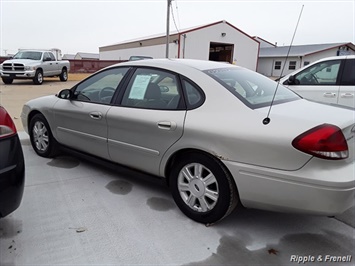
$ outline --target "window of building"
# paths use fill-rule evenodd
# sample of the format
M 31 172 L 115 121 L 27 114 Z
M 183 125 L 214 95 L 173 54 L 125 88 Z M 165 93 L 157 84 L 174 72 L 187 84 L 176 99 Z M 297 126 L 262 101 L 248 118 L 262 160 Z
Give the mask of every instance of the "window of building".
M 289 64 L 289 70 L 295 70 L 296 68 L 296 61 L 290 61 Z
M 275 64 L 274 69 L 276 70 L 280 70 L 281 68 L 281 61 L 275 61 Z

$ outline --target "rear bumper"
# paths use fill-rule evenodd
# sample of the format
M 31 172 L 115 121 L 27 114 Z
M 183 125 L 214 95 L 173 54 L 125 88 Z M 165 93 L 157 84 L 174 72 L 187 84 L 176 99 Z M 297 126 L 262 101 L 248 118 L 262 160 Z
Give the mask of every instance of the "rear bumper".
M 241 202 L 245 207 L 262 209 L 275 211 L 305 213 L 330 216 L 337 215 L 343 212 L 353 206 L 355 202 L 355 164 L 351 163 L 328 161 L 326 165 L 324 160 L 313 158 L 306 166 L 296 171 L 283 171 L 242 164 L 228 161 L 223 161 L 233 176 L 237 186 Z
M 24 187 L 25 175 L 25 167 L 23 154 L 21 144 L 19 139 L 17 135 L 15 136 L 0 140 L 1 149 L 0 150 L 0 217 L 4 217 L 16 210 L 20 205 L 22 199 Z

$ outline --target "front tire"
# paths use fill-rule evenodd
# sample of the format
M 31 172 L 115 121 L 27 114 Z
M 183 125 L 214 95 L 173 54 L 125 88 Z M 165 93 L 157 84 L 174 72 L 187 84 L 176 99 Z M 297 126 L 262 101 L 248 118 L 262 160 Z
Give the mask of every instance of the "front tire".
M 68 76 L 67 69 L 65 68 L 63 68 L 61 73 L 59 77 L 60 79 L 60 81 L 64 82 L 68 80 Z
M 42 114 L 37 114 L 30 120 L 29 127 L 29 132 L 31 144 L 33 148 L 38 155 L 42 157 L 50 158 L 54 157 L 57 152 L 58 144 L 54 138 L 52 134 L 48 123 L 45 118 Z
M 173 167 L 170 177 L 170 181 L 173 197 L 177 205 L 183 213 L 194 221 L 205 224 L 212 224 L 222 219 L 230 214 L 234 209 L 239 201 L 237 190 L 231 175 L 223 164 L 215 157 L 201 153 L 191 152 L 179 157 L 180 159 Z
M 2 80 L 4 84 L 12 84 L 13 83 L 13 79 L 11 78 L 2 77 Z
M 37 70 L 33 79 L 34 84 L 39 85 L 41 85 L 43 82 L 43 72 L 41 70 Z

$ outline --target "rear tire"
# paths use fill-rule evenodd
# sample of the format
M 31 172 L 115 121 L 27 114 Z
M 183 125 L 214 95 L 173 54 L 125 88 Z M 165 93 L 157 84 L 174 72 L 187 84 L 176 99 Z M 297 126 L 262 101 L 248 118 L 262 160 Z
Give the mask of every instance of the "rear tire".
M 236 186 L 231 175 L 223 164 L 215 157 L 200 153 L 191 152 L 179 157 L 180 159 L 173 167 L 170 177 L 170 181 L 173 197 L 177 205 L 183 213 L 194 221 L 205 224 L 212 224 L 222 219 L 230 214 L 235 208 L 239 202 L 239 198 Z
M 11 78 L 2 77 L 2 80 L 4 84 L 12 84 L 13 83 L 13 79 Z
M 68 80 L 68 76 L 67 69 L 65 68 L 63 68 L 61 73 L 59 77 L 60 79 L 60 81 L 64 82 Z
M 37 114 L 30 120 L 29 127 L 29 132 L 31 144 L 33 148 L 38 155 L 42 157 L 50 158 L 54 157 L 57 153 L 58 147 L 58 143 L 54 138 L 51 131 L 48 123 L 45 118 L 42 114 Z
M 41 70 L 37 70 L 35 74 L 35 77 L 33 79 L 34 84 L 39 85 L 41 85 L 43 82 L 43 72 Z

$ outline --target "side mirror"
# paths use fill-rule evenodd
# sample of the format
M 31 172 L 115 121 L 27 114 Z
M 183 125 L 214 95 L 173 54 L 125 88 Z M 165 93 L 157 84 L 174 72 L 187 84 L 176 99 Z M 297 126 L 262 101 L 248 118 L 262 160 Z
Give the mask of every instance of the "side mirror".
M 63 89 L 65 90 L 60 91 L 57 95 L 58 98 L 63 99 L 71 99 L 73 95 L 72 91 L 68 89 Z
M 47 57 L 42 60 L 44 61 L 51 61 L 51 58 L 49 57 Z
M 292 75 L 290 75 L 288 79 L 288 84 L 290 85 L 294 85 L 295 81 L 295 77 Z
M 166 92 L 164 93 L 169 92 L 169 88 L 166 86 L 158 86 L 160 87 L 160 91 L 162 92 Z
M 287 85 L 298 85 L 300 84 L 299 80 L 294 77 L 296 76 L 290 75 L 288 79 L 282 84 Z

